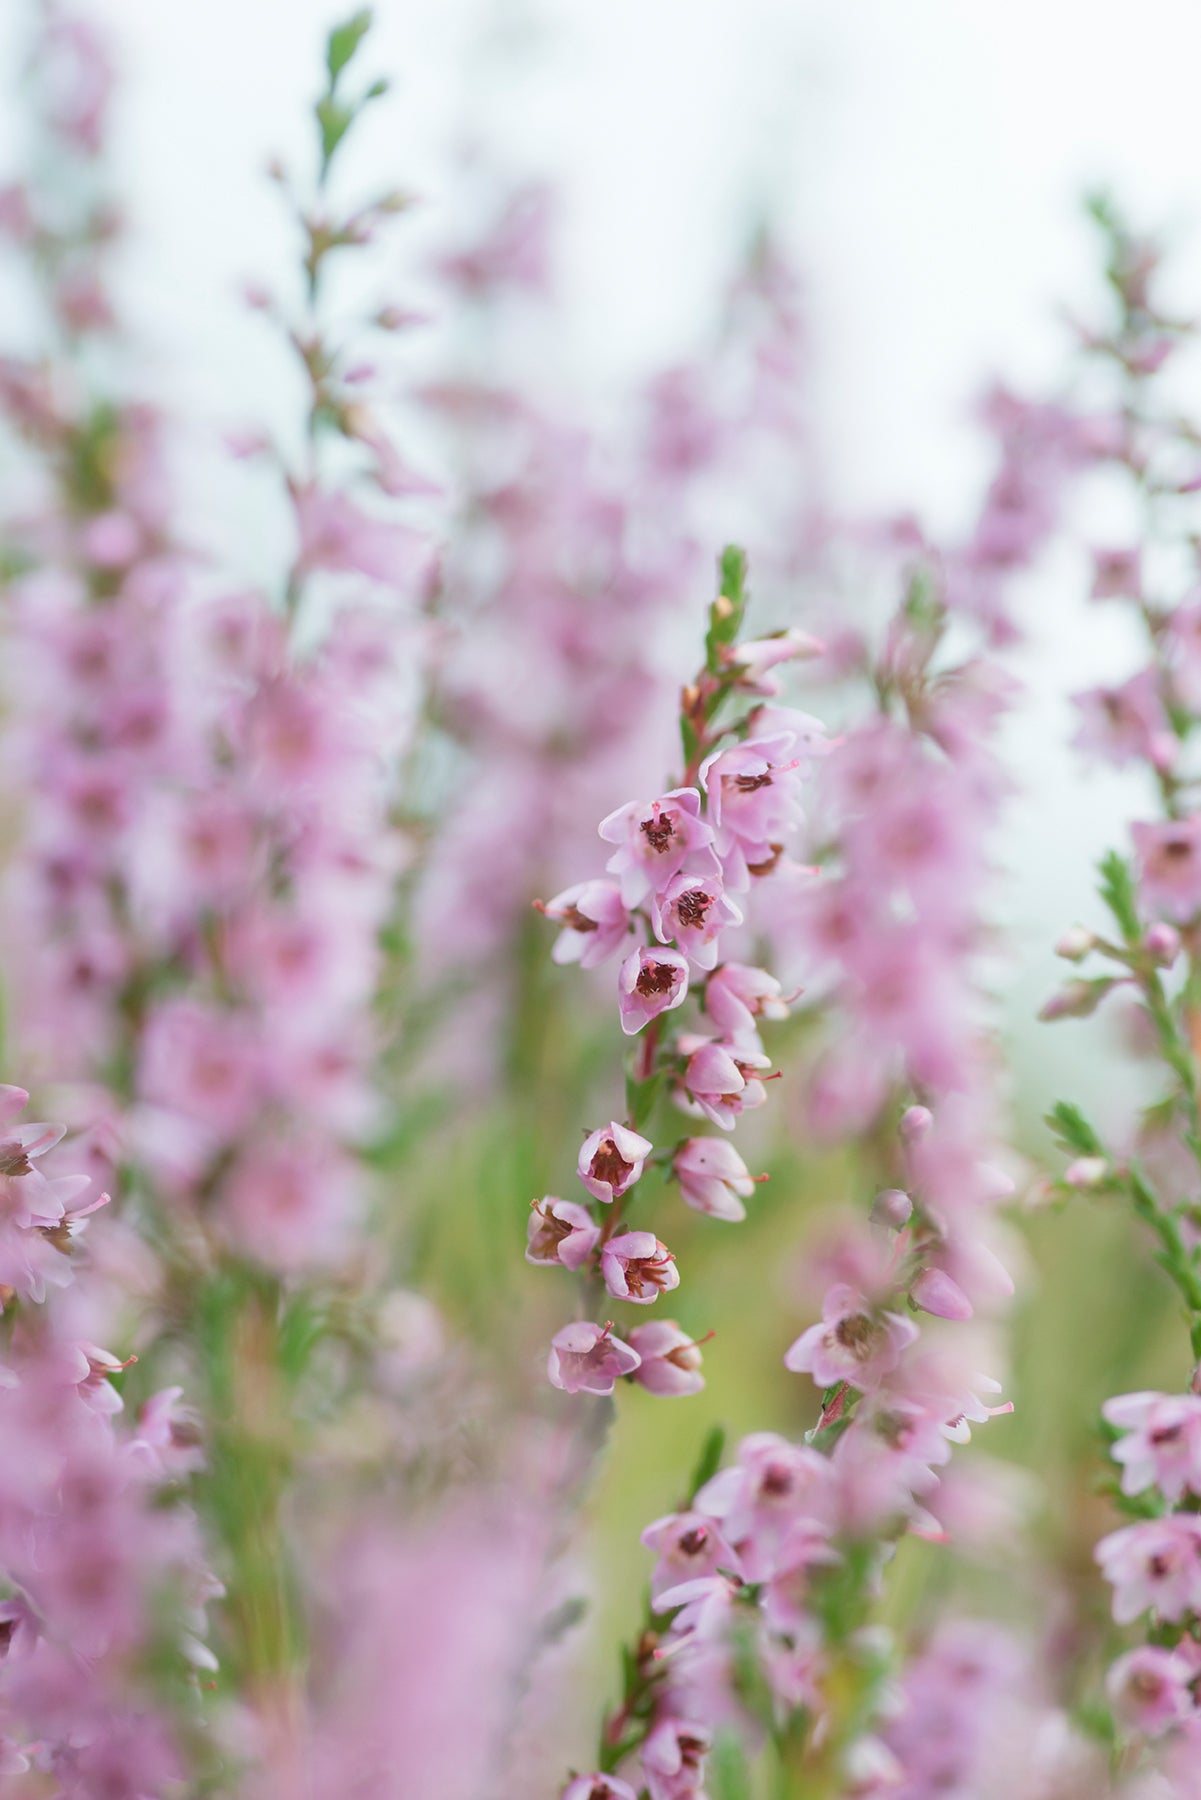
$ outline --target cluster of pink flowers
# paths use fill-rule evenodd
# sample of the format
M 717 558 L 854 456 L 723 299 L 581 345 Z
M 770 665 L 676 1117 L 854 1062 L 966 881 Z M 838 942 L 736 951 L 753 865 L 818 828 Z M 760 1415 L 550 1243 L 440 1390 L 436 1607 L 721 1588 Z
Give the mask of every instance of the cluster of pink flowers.
M 5 1247 L 2 1288 L 9 1325 L 0 1373 L 0 1428 L 5 1450 L 0 1478 L 0 1576 L 7 1592 L 0 1606 L 0 1775 L 39 1771 L 64 1796 L 155 1792 L 182 1774 L 186 1711 L 178 1708 L 200 1671 L 217 1666 L 202 1640 L 205 1603 L 222 1590 L 206 1567 L 197 1519 L 181 1498 L 184 1483 L 204 1461 L 195 1423 L 174 1386 L 149 1398 L 132 1427 L 120 1420 L 124 1402 L 111 1380 L 127 1365 L 86 1337 L 105 1313 L 104 1301 L 84 1284 L 42 1308 L 47 1282 L 64 1289 L 72 1277 L 86 1220 L 109 1196 L 86 1201 L 87 1176 L 45 1174 L 35 1164 L 61 1140 L 63 1128 L 14 1123 L 29 1098 L 24 1089 L 0 1089 L 0 1210 Z M 172 1671 L 177 1692 L 171 1709 L 159 1703 L 157 1675 Z
M 726 1138 L 692 1135 L 659 1152 L 641 1130 L 664 1083 L 679 1109 L 731 1132 L 743 1112 L 764 1105 L 769 1064 L 758 1021 L 786 1015 L 788 1003 L 776 978 L 762 968 L 722 958 L 755 890 L 786 864 L 801 823 L 800 790 L 813 758 L 825 747 L 819 723 L 808 715 L 763 702 L 779 692 L 773 669 L 818 647 L 798 631 L 739 645 L 745 571 L 741 552 L 727 551 L 722 560 L 723 591 L 711 610 L 707 664 L 682 696 L 682 729 L 689 760 L 684 783 L 648 801 L 629 802 L 600 822 L 599 837 L 612 848 L 604 876 L 568 887 L 542 907 L 562 928 L 552 955 L 588 968 L 617 959 L 617 1011 L 623 1034 L 638 1038 L 630 1084 L 632 1116 L 597 1128 L 584 1139 L 576 1173 L 601 1212 L 551 1195 L 534 1204 L 526 1259 L 582 1272 L 611 1299 L 647 1306 L 680 1284 L 671 1251 L 652 1231 L 623 1229 L 625 1214 L 649 1161 L 675 1180 L 685 1204 L 721 1220 L 741 1220 L 756 1180 Z M 659 1395 L 691 1394 L 702 1388 L 699 1347 L 674 1320 L 654 1320 L 618 1336 L 613 1321 L 572 1323 L 555 1335 L 547 1365 L 551 1382 L 566 1391 L 610 1395 L 617 1380 L 627 1376 Z M 663 1036 L 666 1017 L 684 1005 L 691 993 L 700 1001 L 700 1027 Z M 710 722 L 727 697 L 750 694 L 757 702 L 739 723 L 715 728 Z

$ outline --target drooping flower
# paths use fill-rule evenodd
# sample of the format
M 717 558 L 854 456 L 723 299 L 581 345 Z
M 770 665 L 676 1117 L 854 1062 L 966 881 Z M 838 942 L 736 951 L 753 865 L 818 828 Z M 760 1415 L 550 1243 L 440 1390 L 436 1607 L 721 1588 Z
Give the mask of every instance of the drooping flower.
M 741 1157 L 725 1139 L 707 1137 L 688 1139 L 676 1152 L 672 1164 L 685 1203 L 696 1210 L 724 1220 L 739 1221 L 746 1217 L 743 1201 L 753 1193 L 755 1183 Z
M 604 1246 L 601 1257 L 601 1271 L 609 1293 L 615 1297 L 639 1304 L 651 1304 L 663 1293 L 677 1288 L 680 1279 L 673 1255 L 653 1233 L 639 1230 L 625 1232 L 613 1237 Z
M 616 1380 L 637 1370 L 641 1360 L 637 1351 L 613 1334 L 612 1326 L 580 1321 L 564 1326 L 553 1338 L 548 1358 L 548 1376 L 553 1385 L 569 1393 L 585 1392 L 604 1396 L 612 1393 Z
M 699 1344 L 673 1320 L 656 1319 L 633 1327 L 629 1333 L 629 1343 L 643 1360 L 634 1375 L 634 1381 L 650 1393 L 664 1397 L 677 1397 L 699 1392 L 706 1386 L 701 1371 L 703 1361 Z
M 527 1262 L 538 1265 L 558 1265 L 575 1272 L 587 1261 L 600 1237 L 600 1230 L 584 1206 L 549 1195 L 533 1204 L 528 1227 Z

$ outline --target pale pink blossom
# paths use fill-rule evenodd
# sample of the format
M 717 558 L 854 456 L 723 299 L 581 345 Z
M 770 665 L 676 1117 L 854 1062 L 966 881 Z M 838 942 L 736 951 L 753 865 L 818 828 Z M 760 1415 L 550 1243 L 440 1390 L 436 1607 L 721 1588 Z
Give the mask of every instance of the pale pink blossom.
M 571 1780 L 563 1790 L 560 1800 L 638 1800 L 635 1791 L 628 1783 L 616 1776 L 595 1773 L 590 1775 L 580 1775 Z
M 564 924 L 552 950 L 552 960 L 558 964 L 578 963 L 582 968 L 589 969 L 602 963 L 622 947 L 630 931 L 630 918 L 617 883 L 604 880 L 594 880 L 569 886 L 543 907 L 546 917 Z
M 914 1321 L 874 1306 L 864 1295 L 843 1284 L 833 1286 L 824 1300 L 822 1322 L 807 1329 L 791 1346 L 783 1359 L 789 1371 L 810 1373 L 817 1386 L 824 1388 L 844 1381 L 862 1391 L 872 1391 L 896 1368 L 905 1349 L 919 1336 Z
M 588 1136 L 581 1147 L 577 1167 L 580 1180 L 594 1198 L 605 1203 L 618 1199 L 640 1178 L 647 1158 L 653 1150 L 652 1142 L 627 1126 L 612 1120 L 607 1128 L 599 1128 Z
M 601 1271 L 609 1293 L 615 1297 L 639 1304 L 651 1304 L 663 1293 L 677 1288 L 680 1278 L 673 1256 L 664 1244 L 649 1231 L 635 1230 L 615 1235 L 604 1246 L 601 1256 Z
M 1140 889 L 1148 909 L 1177 923 L 1186 922 L 1201 908 L 1201 817 L 1191 816 L 1184 819 L 1152 823 L 1134 823 L 1130 831 L 1140 864 Z
M 763 969 L 749 965 L 727 962 L 713 972 L 704 985 L 704 1008 L 726 1040 L 757 1042 L 757 1023 L 758 1019 L 781 1020 L 788 1016 L 790 997 L 785 996 L 780 982 Z
M 1175 1622 L 1191 1612 L 1201 1612 L 1201 1515 L 1177 1513 L 1158 1519 L 1137 1522 L 1109 1534 L 1098 1543 L 1095 1554 L 1104 1576 L 1113 1588 L 1113 1617 L 1118 1624 L 1127 1624 L 1149 1609 L 1164 1619 Z
M 1121 1491 L 1132 1495 L 1157 1486 L 1169 1501 L 1177 1504 L 1187 1492 L 1201 1497 L 1201 1397 L 1193 1394 L 1171 1396 L 1153 1392 L 1137 1392 L 1109 1399 L 1101 1408 L 1106 1421 L 1127 1433 L 1111 1447 L 1110 1455 L 1122 1466 Z
M 626 1035 L 634 1035 L 656 1017 L 681 1005 L 687 997 L 689 978 L 688 959 L 682 952 L 668 948 L 658 949 L 639 948 L 621 966 L 618 984 L 621 1028 Z
M 628 907 L 636 905 L 649 894 L 660 895 L 682 870 L 708 877 L 716 870 L 712 828 L 701 816 L 701 797 L 697 788 L 675 789 L 648 804 L 630 803 L 607 816 L 598 828 L 601 838 L 618 846 L 605 867 L 620 880 L 622 897 Z
M 1157 1737 L 1195 1712 L 1195 1705 L 1191 1690 L 1197 1671 L 1185 1656 L 1171 1650 L 1150 1645 L 1142 1645 L 1122 1656 L 1111 1666 L 1106 1681 L 1106 1689 L 1115 1714 L 1123 1725 L 1146 1736 Z
M 711 970 L 716 964 L 721 932 L 742 923 L 743 914 L 724 892 L 720 875 L 704 877 L 682 872 L 671 879 L 663 891 L 651 897 L 652 920 L 656 934 L 661 943 L 674 942 L 698 969 Z
M 548 1194 L 534 1204 L 529 1219 L 526 1261 L 532 1264 L 562 1266 L 573 1272 L 581 1268 L 591 1255 L 600 1237 L 600 1230 L 584 1206 Z
M 686 1110 L 698 1110 L 723 1130 L 731 1130 L 743 1112 L 763 1106 L 767 1098 L 766 1089 L 757 1072 L 770 1067 L 770 1059 L 746 1046 L 720 1044 L 688 1035 L 681 1037 L 678 1048 L 689 1057 L 680 1084 L 683 1092 L 694 1105 Z
M 637 1371 L 641 1360 L 639 1353 L 613 1334 L 612 1326 L 582 1321 L 564 1326 L 553 1338 L 548 1358 L 548 1374 L 552 1385 L 569 1393 L 585 1392 L 602 1396 L 612 1394 L 616 1380 Z
M 650 1393 L 663 1397 L 677 1397 L 698 1393 L 706 1386 L 701 1372 L 702 1360 L 700 1345 L 673 1320 L 657 1319 L 633 1327 L 629 1332 L 629 1343 L 642 1359 L 633 1379 Z
M 685 1203 L 698 1211 L 729 1221 L 739 1221 L 746 1217 L 743 1201 L 753 1193 L 755 1182 L 742 1159 L 726 1140 L 712 1137 L 687 1139 L 675 1154 L 672 1165 Z
M 641 1752 L 642 1771 L 652 1800 L 703 1800 L 703 1785 L 706 1758 L 713 1738 L 705 1726 L 684 1720 L 668 1717 L 658 1721 L 647 1736 Z
M 654 1522 L 643 1530 L 640 1542 L 659 1557 L 650 1579 L 652 1597 L 658 1599 L 667 1590 L 700 1577 L 713 1575 L 724 1569 L 736 1575 L 741 1573 L 738 1556 L 712 1517 L 696 1511 L 687 1511 L 669 1515 Z

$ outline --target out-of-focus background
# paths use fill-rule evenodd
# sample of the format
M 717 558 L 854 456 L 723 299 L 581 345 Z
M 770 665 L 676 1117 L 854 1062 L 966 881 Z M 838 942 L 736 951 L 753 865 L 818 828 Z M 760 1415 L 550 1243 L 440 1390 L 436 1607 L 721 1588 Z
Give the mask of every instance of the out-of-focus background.
M 1156 0 L 1143 8 L 1018 0 L 1000 10 L 944 0 L 869 0 L 837 9 L 807 0 L 618 0 L 602 8 L 550 0 L 378 0 L 372 52 L 396 90 L 364 123 L 357 158 L 422 197 L 418 229 L 434 241 L 453 232 L 456 159 L 500 162 L 504 176 L 551 179 L 564 195 L 560 253 L 564 300 L 538 352 L 587 397 L 699 340 L 712 319 L 721 274 L 754 220 L 769 213 L 805 275 L 812 340 L 812 401 L 821 480 L 831 503 L 846 510 L 915 509 L 937 530 L 962 520 L 986 469 L 987 446 L 971 421 L 971 402 L 994 373 L 1016 384 L 1054 380 L 1065 359 L 1064 313 L 1085 311 L 1097 292 L 1095 243 L 1080 214 L 1083 191 L 1108 185 L 1143 225 L 1171 233 L 1181 298 L 1201 293 L 1201 207 L 1195 177 L 1192 72 L 1201 44 L 1201 16 L 1183 0 Z M 306 103 L 332 8 L 322 0 L 211 0 L 203 7 L 164 7 L 151 0 L 96 0 L 95 15 L 114 36 L 124 85 L 117 130 L 118 180 L 136 227 L 125 274 L 129 309 L 158 358 L 159 386 L 198 420 L 227 426 L 231 393 L 257 415 L 286 404 L 285 364 L 264 356 L 262 328 L 240 302 L 241 285 L 287 260 L 287 229 L 264 168 L 270 156 L 307 154 Z M 1015 772 L 1038 787 L 1038 806 L 1018 804 L 1009 838 L 1015 962 L 1007 987 L 1009 1020 L 1030 1085 L 1025 1110 L 1038 1114 L 1052 1050 L 1029 1020 L 1056 970 L 1046 948 L 1063 921 L 1087 908 L 1092 859 L 1140 799 L 1137 783 L 1089 772 L 1065 745 L 1072 726 L 1063 693 L 1122 671 L 1130 648 L 1112 618 L 1079 602 L 1079 580 L 1061 571 L 1031 583 L 1028 644 L 1017 662 L 1031 693 L 1010 745 Z M 0 54 L 14 67 L 25 22 L 19 5 L 0 16 Z M 0 116 L 0 154 L 20 122 Z
M 562 302 L 536 348 L 559 382 L 602 410 L 613 385 L 705 341 L 723 273 L 757 221 L 769 215 L 803 274 L 809 320 L 814 477 L 823 503 L 842 513 L 915 510 L 937 531 L 962 525 L 988 472 L 988 451 L 971 406 L 992 376 L 1046 390 L 1071 360 L 1064 316 L 1096 305 L 1098 253 L 1080 206 L 1086 189 L 1109 186 L 1139 223 L 1172 235 L 1182 309 L 1201 309 L 1201 188 L 1197 183 L 1195 86 L 1201 14 L 1185 0 L 1126 7 L 1016 0 L 996 9 L 949 0 L 863 0 L 837 8 L 812 0 L 496 0 L 378 0 L 371 55 L 396 88 L 365 120 L 355 159 L 422 197 L 412 253 L 455 237 L 463 164 L 554 182 L 563 195 Z M 274 274 L 292 253 L 266 161 L 304 156 L 328 0 L 208 0 L 200 7 L 145 0 L 93 0 L 116 43 L 124 84 L 114 177 L 133 217 L 124 293 L 161 396 L 203 428 L 287 413 L 291 377 L 240 298 L 245 282 Z M 1006 837 L 998 1006 L 1013 1053 L 1014 1107 L 1028 1148 L 1040 1146 L 1038 1115 L 1061 1091 L 1112 1113 L 1131 1108 L 1143 1091 L 1102 1023 L 1040 1028 L 1033 1015 L 1062 972 L 1049 947 L 1067 923 L 1094 915 L 1092 863 L 1150 800 L 1136 779 L 1089 770 L 1071 747 L 1070 691 L 1128 673 L 1135 654 L 1122 620 L 1086 602 L 1085 557 L 1062 549 L 1027 582 L 1021 607 L 1027 635 L 1010 660 L 1028 690 L 1005 739 L 1016 786 Z M 1076 1474 L 1054 1479 L 1088 1441 L 1084 1420 L 1062 1442 L 1055 1405 L 1080 1354 L 1092 1399 L 1133 1378 L 1125 1352 L 1164 1303 L 1149 1258 L 1129 1266 L 1130 1232 L 1084 1208 L 1031 1226 L 1030 1293 L 1017 1385 L 1025 1419 L 988 1449 L 1041 1467 L 1065 1522 L 1077 1497 Z M 776 1255 L 797 1236 L 780 1204 L 719 1249 L 692 1220 L 681 1230 L 681 1251 L 721 1271 L 728 1309 L 711 1387 L 684 1420 L 635 1395 L 598 1509 L 616 1566 L 642 1578 L 637 1528 L 671 1502 L 662 1472 L 711 1418 L 800 1429 L 808 1422 L 772 1337 L 796 1272 Z M 578 1120 L 486 1120 L 448 1165 L 427 1172 L 422 1202 L 450 1214 L 431 1259 L 463 1319 L 497 1300 L 485 1278 L 507 1258 L 524 1297 L 515 1224 L 530 1193 L 571 1175 L 562 1148 Z M 844 1183 L 844 1171 L 786 1145 L 775 1150 L 773 1191 L 817 1208 Z M 488 1227 L 459 1260 L 453 1218 L 461 1195 Z M 1080 521 L 1083 542 L 1120 543 L 1126 525 L 1103 509 Z M 225 504 L 201 457 L 191 475 L 196 519 Z M 24 20 L 12 0 L 0 17 L 0 60 L 13 67 Z M 925 1551 L 908 1547 L 898 1606 L 922 1584 Z M 246 538 L 272 527 L 244 500 Z M 0 159 L 19 125 L 0 114 Z M 773 1370 L 760 1394 L 747 1388 L 752 1370 Z M 747 1304 L 770 1284 L 773 1307 Z

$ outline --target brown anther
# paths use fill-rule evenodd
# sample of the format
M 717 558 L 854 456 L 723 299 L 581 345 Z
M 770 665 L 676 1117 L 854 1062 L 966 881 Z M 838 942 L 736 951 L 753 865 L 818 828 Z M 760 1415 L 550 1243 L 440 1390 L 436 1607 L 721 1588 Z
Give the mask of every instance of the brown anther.
M 0 1144 L 0 1175 L 17 1178 L 32 1174 L 32 1165 L 25 1149 L 14 1140 Z
M 556 1259 L 558 1247 L 571 1233 L 573 1228 L 569 1223 L 559 1219 L 548 1209 L 544 1211 L 540 1203 L 535 1203 L 535 1209 L 541 1221 L 530 1242 L 529 1248 L 533 1254 L 550 1259 Z
M 700 1555 L 707 1546 L 709 1535 L 708 1531 L 702 1526 L 692 1528 L 677 1539 L 678 1548 L 688 1557 Z
M 661 854 L 669 849 L 675 836 L 675 825 L 669 814 L 657 814 L 641 822 L 640 828 L 653 850 Z
M 635 989 L 640 996 L 647 999 L 670 993 L 676 980 L 678 971 L 673 964 L 656 962 L 644 965 L 640 971 L 635 983 Z
M 783 844 L 772 844 L 770 848 L 772 853 L 769 857 L 757 863 L 747 863 L 747 869 L 751 875 L 757 877 L 763 877 L 772 873 L 778 864 L 784 848 Z
M 703 928 L 707 913 L 713 904 L 715 897 L 701 888 L 689 888 L 680 895 L 675 904 L 675 910 L 682 926 L 692 929 Z
M 574 904 L 567 907 L 560 915 L 561 921 L 566 927 L 582 933 L 592 932 L 598 930 L 598 922 L 585 915 Z
M 878 1343 L 881 1332 L 879 1325 L 867 1314 L 859 1313 L 840 1319 L 834 1331 L 834 1337 L 843 1348 L 848 1349 L 856 1360 L 862 1362 L 868 1360 Z
M 768 771 L 755 775 L 738 775 L 733 778 L 733 784 L 741 793 L 750 793 L 758 790 L 773 783 L 772 775 Z
M 633 1165 L 622 1157 L 613 1139 L 605 1138 L 594 1154 L 588 1171 L 595 1180 L 615 1188 L 623 1184 L 632 1171 Z

